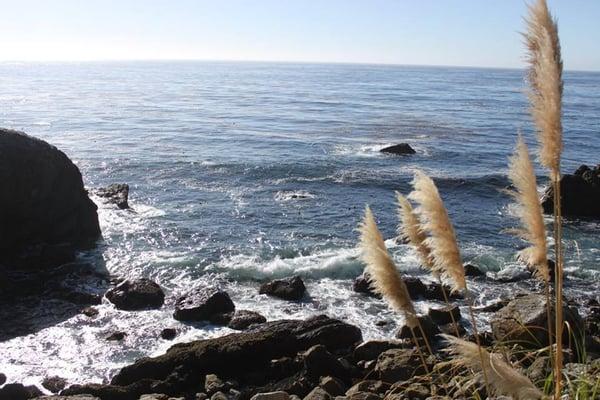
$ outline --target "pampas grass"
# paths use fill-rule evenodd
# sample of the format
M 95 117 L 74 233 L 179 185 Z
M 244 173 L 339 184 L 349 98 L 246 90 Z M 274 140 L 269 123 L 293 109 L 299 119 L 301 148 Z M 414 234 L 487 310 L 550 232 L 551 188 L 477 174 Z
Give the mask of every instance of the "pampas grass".
M 475 343 L 462 340 L 449 335 L 442 335 L 448 343 L 446 350 L 453 357 L 452 364 L 470 369 L 474 372 L 473 382 L 477 383 L 480 382 L 482 376 L 487 376 L 489 395 L 507 395 L 516 400 L 531 400 L 544 398 L 542 392 L 526 377 L 513 368 L 512 366 L 503 360 L 501 355 L 487 352 Z M 479 357 L 482 351 L 484 357 Z
M 400 236 L 409 241 L 416 251 L 422 266 L 426 269 L 430 271 L 435 275 L 439 275 L 434 268 L 433 259 L 430 248 L 425 242 L 427 238 L 426 234 L 420 229 L 420 222 L 411 204 L 406 197 L 396 191 L 396 195 L 398 204 L 398 215 L 400 220 L 399 231 Z
M 536 177 L 533 165 L 529 156 L 528 148 L 521 136 L 519 135 L 514 153 L 509 162 L 509 178 L 516 190 L 508 192 L 515 200 L 517 207 L 517 214 L 521 222 L 522 228 L 513 231 L 520 237 L 531 245 L 518 253 L 520 259 L 535 270 L 535 275 L 547 285 L 550 278 L 547 256 L 546 232 L 543 217 L 543 211 L 538 197 Z

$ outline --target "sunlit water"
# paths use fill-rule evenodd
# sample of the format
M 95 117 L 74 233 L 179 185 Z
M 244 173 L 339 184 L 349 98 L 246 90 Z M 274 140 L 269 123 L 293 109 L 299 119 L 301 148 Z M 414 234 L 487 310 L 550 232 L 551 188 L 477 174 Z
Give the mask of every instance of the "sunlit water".
M 46 375 L 61 375 L 71 382 L 101 381 L 140 356 L 161 353 L 173 343 L 158 338 L 162 327 L 176 327 L 182 331 L 176 342 L 228 333 L 228 328 L 180 324 L 171 317 L 174 298 L 191 287 L 217 284 L 227 289 L 239 309 L 257 310 L 269 319 L 300 318 L 323 312 L 360 326 L 366 338 L 393 336 L 400 320 L 380 301 L 352 293 L 352 281 L 363 269 L 357 258 L 355 229 L 366 203 L 371 205 L 387 238 L 394 238 L 396 226 L 394 191 L 408 192 L 413 170 L 422 169 L 435 178 L 456 228 L 465 260 L 478 264 L 491 273 L 522 268 L 513 258 L 522 243 L 501 232 L 516 224 L 503 189 L 507 186 L 506 163 L 520 129 L 535 146 L 527 109 L 523 71 L 379 66 L 192 62 L 168 63 L 0 64 L 0 126 L 22 130 L 57 145 L 77 163 L 89 188 L 120 182 L 130 183 L 132 213 L 101 204 L 99 212 L 104 237 L 96 251 L 80 255 L 120 277 L 150 277 L 167 291 L 167 302 L 161 310 L 122 313 L 105 301 L 96 319 L 80 315 L 30 335 L 0 343 L 0 369 L 13 381 L 37 383 Z M 573 171 L 580 163 L 598 164 L 600 121 L 600 73 L 566 73 L 564 116 L 565 138 L 564 171 Z M 600 286 L 600 251 L 597 245 L 598 221 L 570 221 L 565 228 L 568 294 L 598 293 Z M 311 296 L 298 304 L 258 296 L 259 280 L 301 274 Z M 480 304 L 536 287 L 533 283 L 497 284 L 471 282 Z M 421 275 L 415 255 L 407 246 L 387 241 L 398 264 L 406 274 Z M 417 150 L 416 156 L 398 157 L 379 154 L 380 147 L 406 141 Z M 117 329 L 129 333 L 123 342 L 107 342 L 104 337 Z M 539 169 L 540 191 L 547 182 Z M 384 327 L 374 325 L 383 319 L 391 322 Z M 484 314 L 479 322 L 484 329 L 488 321 Z M 431 304 L 419 302 L 423 311 Z

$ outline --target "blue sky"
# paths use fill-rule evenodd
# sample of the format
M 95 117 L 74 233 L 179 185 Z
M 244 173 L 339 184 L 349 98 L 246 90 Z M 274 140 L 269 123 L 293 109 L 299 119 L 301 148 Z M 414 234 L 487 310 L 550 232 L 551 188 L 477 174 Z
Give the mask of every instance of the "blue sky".
M 189 0 L 0 0 L 0 60 L 102 60 L 171 59 L 246 60 L 377 63 L 501 67 L 519 67 L 523 65 L 523 47 L 519 31 L 524 30 L 525 0 Z M 548 0 L 551 9 L 558 18 L 566 69 L 600 70 L 600 0 Z

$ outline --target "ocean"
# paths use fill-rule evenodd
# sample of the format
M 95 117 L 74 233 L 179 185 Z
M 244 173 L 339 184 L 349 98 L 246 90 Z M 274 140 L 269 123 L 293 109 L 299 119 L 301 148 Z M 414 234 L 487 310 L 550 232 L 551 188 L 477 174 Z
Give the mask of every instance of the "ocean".
M 60 375 L 72 383 L 108 380 L 119 368 L 140 357 L 162 353 L 175 342 L 161 340 L 158 333 L 167 326 L 181 330 L 175 343 L 230 333 L 227 328 L 199 324 L 185 325 L 172 319 L 173 300 L 194 286 L 219 285 L 229 292 L 238 309 L 257 310 L 270 320 L 327 314 L 360 326 L 365 338 L 392 337 L 402 321 L 381 301 L 352 292 L 352 281 L 364 268 L 358 258 L 356 228 L 367 203 L 372 207 L 399 268 L 406 274 L 427 279 L 410 247 L 394 242 L 398 222 L 394 191 L 408 193 L 413 173 L 419 168 L 434 178 L 454 223 L 464 261 L 478 265 L 493 276 L 513 276 L 524 271 L 514 255 L 524 244 L 504 232 L 517 224 L 507 194 L 507 161 L 520 130 L 533 150 L 536 144 L 528 108 L 523 70 L 368 65 L 206 62 L 115 62 L 107 63 L 0 63 L 0 126 L 21 130 L 58 146 L 78 165 L 89 188 L 116 183 L 129 183 L 131 212 L 98 202 L 103 237 L 96 248 L 78 256 L 119 277 L 150 277 L 166 289 L 167 301 L 163 309 L 138 312 L 118 311 L 105 300 L 94 320 L 81 314 L 28 335 L 0 342 L 0 369 L 13 381 L 38 384 L 44 376 Z M 571 173 L 581 164 L 595 165 L 600 162 L 600 73 L 566 72 L 564 98 L 564 145 L 563 172 Z M 600 291 L 599 221 L 570 219 L 565 225 L 566 293 L 573 298 Z M 260 281 L 297 274 L 303 277 L 310 296 L 295 304 L 258 295 Z M 479 305 L 538 287 L 535 282 L 522 280 L 514 283 L 471 282 Z M 418 153 L 408 156 L 384 155 L 379 149 L 400 142 L 408 142 Z M 118 329 L 129 333 L 123 342 L 107 342 L 104 337 Z M 538 170 L 540 194 L 548 183 L 543 169 Z M 487 326 L 487 315 L 479 315 L 482 330 Z M 433 304 L 421 301 L 416 306 L 423 311 Z

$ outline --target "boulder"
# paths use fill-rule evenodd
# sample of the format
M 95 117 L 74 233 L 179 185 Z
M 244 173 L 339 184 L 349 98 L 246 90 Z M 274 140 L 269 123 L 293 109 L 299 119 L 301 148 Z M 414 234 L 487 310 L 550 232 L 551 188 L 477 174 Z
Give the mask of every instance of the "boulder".
M 289 400 L 290 398 L 289 394 L 283 391 L 274 391 L 276 392 L 259 393 L 254 395 L 250 400 Z
M 417 152 L 407 143 L 402 143 L 398 144 L 382 148 L 379 152 L 398 155 L 403 155 L 414 154 Z
M 390 384 L 379 380 L 364 380 L 357 383 L 345 392 L 346 396 L 351 396 L 356 393 L 361 392 L 375 393 L 382 395 L 386 393 L 390 388 Z
M 5 383 L 7 379 L 5 374 L 1 373 L 0 374 L 0 386 L 1 386 Z
M 102 400 L 99 398 L 91 395 L 85 394 L 81 394 L 83 395 L 61 396 L 58 395 L 46 396 L 37 397 L 34 399 L 39 400 Z
M 120 341 L 124 339 L 127 335 L 127 333 L 120 331 L 116 331 L 118 332 L 114 332 L 107 336 L 106 339 L 108 341 Z
M 600 165 L 593 168 L 583 165 L 576 170 L 574 174 L 566 174 L 561 177 L 561 207 L 562 215 L 565 216 L 600 218 Z M 552 214 L 554 209 L 553 198 L 554 194 L 553 187 L 550 185 L 546 190 L 542 198 L 542 206 L 545 213 Z
M 164 328 L 160 333 L 160 337 L 165 340 L 173 340 L 177 335 L 177 330 L 174 328 Z
M 474 277 L 483 277 L 487 274 L 478 267 L 474 265 L 468 263 L 464 265 L 465 276 Z
M 323 376 L 330 376 L 338 378 L 346 382 L 350 381 L 350 373 L 340 361 L 328 351 L 325 346 L 319 344 L 308 349 L 304 355 L 304 364 L 307 377 L 314 381 L 318 381 L 319 378 Z
M 421 298 L 426 296 L 427 291 L 427 287 L 419 278 L 404 276 L 403 279 L 405 283 L 410 296 L 412 299 L 416 299 Z
M 441 333 L 438 327 L 429 316 L 424 315 L 418 317 L 419 322 L 422 329 L 427 339 L 430 343 L 437 340 L 437 335 Z M 403 325 L 397 333 L 396 337 L 402 339 L 413 340 L 413 335 L 408 325 Z M 424 337 L 418 326 L 414 330 L 414 335 L 420 340 Z
M 46 389 L 53 393 L 57 393 L 64 389 L 66 385 L 67 381 L 63 378 L 57 376 L 54 376 L 50 377 L 46 377 L 42 382 L 42 386 Z
M 360 344 L 354 349 L 353 356 L 355 360 L 363 360 L 368 361 L 376 359 L 381 353 L 387 350 L 394 348 L 404 348 L 405 346 L 402 341 L 376 340 L 371 340 Z
M 374 292 L 374 291 L 371 287 L 369 276 L 368 272 L 364 272 L 354 279 L 353 286 L 353 291 L 355 292 L 364 294 L 371 297 L 380 298 L 381 296 Z
M 315 387 L 310 393 L 305 396 L 303 400 L 331 400 L 333 397 L 323 389 L 320 387 Z
M 159 308 L 163 305 L 165 296 L 164 292 L 158 284 L 146 278 L 132 280 L 126 280 L 108 291 L 105 296 L 111 302 L 119 309 L 129 311 Z
M 302 279 L 298 276 L 288 278 L 275 280 L 265 283 L 260 286 L 259 293 L 287 300 L 301 300 L 307 290 Z
M 227 325 L 230 329 L 239 330 L 244 330 L 254 324 L 260 324 L 266 322 L 266 318 L 260 314 L 256 312 L 247 310 L 237 310 L 235 312 Z
M 544 295 L 536 294 L 529 294 L 512 300 L 492 317 L 491 324 L 492 334 L 495 340 L 499 341 L 515 343 L 516 342 L 526 347 L 537 348 L 546 346 L 548 342 L 548 324 L 546 303 L 546 299 Z M 576 308 L 569 306 L 565 303 L 563 311 L 564 319 L 570 326 L 577 338 L 580 338 L 583 331 L 583 322 Z M 568 329 L 564 329 L 565 333 L 563 340 L 568 344 Z M 554 315 L 554 306 L 552 303 L 550 308 L 552 316 Z
M 460 308 L 456 305 L 452 305 L 441 308 L 430 308 L 428 314 L 435 324 L 442 325 L 449 324 L 453 322 L 453 320 L 458 323 L 461 318 Z
M 420 357 L 415 349 L 391 349 L 384 352 L 378 357 L 377 362 L 374 368 L 374 372 L 378 379 L 391 384 L 400 381 L 404 381 L 409 379 L 416 374 L 421 374 L 425 373 Z
M 234 312 L 235 306 L 228 293 L 218 288 L 197 288 L 181 297 L 177 300 L 173 317 L 178 320 L 183 321 L 207 321 L 219 314 Z
M 344 394 L 345 390 L 345 384 L 340 380 L 334 377 L 326 376 L 321 378 L 319 382 L 319 386 L 332 396 L 340 396 Z
M 49 244 L 69 243 L 78 246 L 83 245 L 98 238 L 100 234 L 96 205 L 90 200 L 84 187 L 80 171 L 62 151 L 44 141 L 13 130 L 0 129 L 0 177 L 4 190 L 0 191 L 0 252 L 3 256 L 20 253 L 26 247 L 42 243 Z
M 21 384 L 17 383 L 11 383 L 3 386 L 0 390 L 0 400 L 26 400 L 34 398 L 43 395 L 40 389 L 33 385 L 29 386 L 25 386 Z
M 427 289 L 424 295 L 425 299 L 432 300 L 445 301 L 444 292 L 448 299 L 461 299 L 462 295 L 457 292 L 453 292 L 451 287 L 447 285 L 443 285 L 437 282 L 432 282 L 427 285 Z
M 93 193 L 99 197 L 107 203 L 115 204 L 119 209 L 128 209 L 129 207 L 128 203 L 129 185 L 127 184 L 113 184 L 106 187 L 94 189 Z

